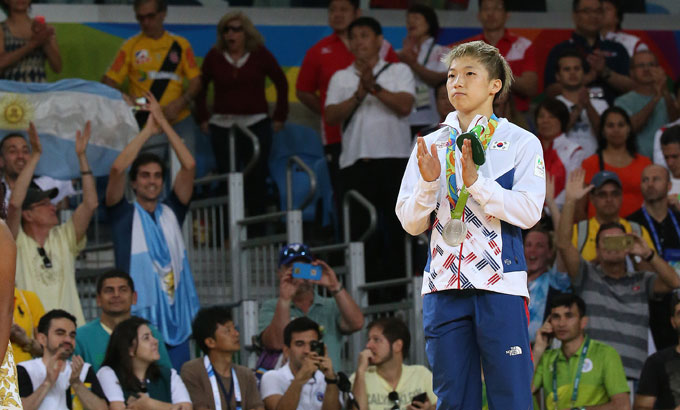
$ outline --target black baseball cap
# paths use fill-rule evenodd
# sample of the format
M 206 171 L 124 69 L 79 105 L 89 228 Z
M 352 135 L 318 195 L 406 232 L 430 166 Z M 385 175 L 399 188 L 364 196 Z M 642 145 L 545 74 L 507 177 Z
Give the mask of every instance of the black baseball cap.
M 611 171 L 603 170 L 594 175 L 591 182 L 595 189 L 599 189 L 601 187 L 606 183 L 611 182 L 615 183 L 620 188 L 622 188 L 622 184 L 617 174 Z
M 314 259 L 311 252 L 310 248 L 306 245 L 302 243 L 292 243 L 285 245 L 281 248 L 279 256 L 279 267 L 286 265 L 293 261 L 293 260 L 300 259 L 306 260 L 308 262 L 312 262 Z
M 48 190 L 43 190 L 39 188 L 35 187 L 29 187 L 27 191 L 26 196 L 22 205 L 22 209 L 25 210 L 29 209 L 32 205 L 41 201 L 46 198 L 53 199 L 58 195 L 58 188 L 52 188 Z

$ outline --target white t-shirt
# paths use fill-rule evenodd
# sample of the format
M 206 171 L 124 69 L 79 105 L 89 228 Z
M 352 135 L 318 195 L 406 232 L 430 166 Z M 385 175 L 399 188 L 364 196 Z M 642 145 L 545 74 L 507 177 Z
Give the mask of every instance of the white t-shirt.
M 270 396 L 277 395 L 284 395 L 294 378 L 288 363 L 278 369 L 267 371 L 262 377 L 260 384 L 260 388 L 261 396 L 263 400 Z M 314 374 L 313 378 L 309 379 L 302 388 L 297 408 L 299 410 L 321 410 L 326 388 L 325 378 L 322 372 L 318 370 Z
M 634 35 L 622 32 L 623 31 L 618 31 L 614 32 L 610 32 L 605 35 L 605 39 L 617 42 L 623 45 L 628 53 L 629 57 L 633 56 L 635 52 L 646 50 L 648 50 L 648 46 L 640 40 L 640 38 Z
M 680 124 L 680 119 L 675 121 L 667 124 L 657 130 L 654 136 L 653 149 L 653 157 L 652 159 L 655 164 L 661 165 L 668 168 L 662 151 L 661 146 L 660 140 L 665 130 L 669 128 Z
M 672 176 L 671 180 L 672 186 L 670 193 L 669 191 L 669 195 L 680 195 L 680 178 L 674 178 Z
M 584 157 L 587 158 L 596 152 L 597 148 L 597 130 L 594 130 L 588 117 L 586 109 L 583 109 L 577 121 L 566 134 L 568 139 L 576 143 L 581 146 L 584 152 Z M 605 100 L 596 98 L 591 98 L 591 103 L 595 109 L 600 115 L 608 108 L 608 104 Z M 562 95 L 558 95 L 556 98 L 564 103 L 570 112 L 574 104 Z
M 109 403 L 118 402 L 125 402 L 124 394 L 114 370 L 108 366 L 102 366 L 97 373 L 97 378 L 98 378 Z M 188 392 L 184 384 L 175 369 L 171 369 L 171 392 L 172 404 L 185 403 L 192 403 Z
M 347 126 L 342 132 L 342 150 L 339 161 L 340 169 L 352 166 L 358 159 L 403 158 L 408 158 L 410 154 L 411 144 L 410 126 L 407 117 L 400 117 L 373 95 L 367 94 L 354 113 Z M 357 89 L 360 79 L 359 74 L 353 64 L 348 67 L 335 73 L 332 77 L 329 84 L 325 106 L 338 104 L 351 98 Z M 402 63 L 393 63 L 378 76 L 376 83 L 385 89 L 392 92 L 407 92 L 415 97 L 415 80 L 409 67 Z M 387 64 L 383 59 L 379 61 L 373 69 L 374 76 Z
M 48 392 L 38 408 L 38 410 L 52 410 L 67 409 L 66 395 L 70 387 L 70 379 L 72 370 L 71 365 L 71 361 L 66 361 L 65 365 L 58 377 L 56 382 Z M 20 368 L 24 368 L 30 380 L 31 391 L 26 397 L 35 392 L 45 380 L 46 376 L 46 368 L 42 358 L 31 359 L 18 364 L 18 375 L 24 374 Z M 80 374 L 80 380 L 84 382 L 88 382 L 86 379 L 91 367 L 89 363 L 84 363 L 83 367 Z M 20 386 L 24 386 L 28 385 L 21 375 L 19 381 Z M 92 385 L 87 387 L 92 389 Z
M 423 80 L 413 72 L 416 86 L 416 99 L 414 103 L 413 111 L 409 117 L 409 123 L 412 125 L 427 125 L 439 123 L 440 119 L 437 111 L 435 89 L 423 81 Z M 446 73 L 448 68 L 440 59 L 450 50 L 446 47 L 436 44 L 434 38 L 430 37 L 421 44 L 417 58 L 418 63 L 432 71 Z

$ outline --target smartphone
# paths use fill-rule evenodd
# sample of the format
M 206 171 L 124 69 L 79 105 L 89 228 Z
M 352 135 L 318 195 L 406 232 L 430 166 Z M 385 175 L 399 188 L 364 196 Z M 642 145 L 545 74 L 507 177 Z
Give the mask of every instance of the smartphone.
M 293 264 L 292 273 L 292 277 L 296 278 L 318 281 L 322 278 L 322 266 L 313 265 L 308 263 L 297 262 Z
M 323 342 L 314 340 L 310 342 L 310 347 L 311 351 L 316 353 L 316 354 L 320 356 L 324 356 L 325 354 L 325 346 Z
M 426 392 L 424 392 L 422 393 L 417 395 L 412 398 L 412 403 L 418 401 L 416 402 L 424 403 L 429 400 Z
M 135 99 L 135 104 L 141 106 L 146 105 L 148 102 L 146 98 L 144 97 L 140 97 Z
M 611 236 L 607 236 L 603 238 L 603 245 L 604 249 L 612 251 L 621 251 L 628 250 L 633 245 L 634 239 L 631 235 L 613 235 Z

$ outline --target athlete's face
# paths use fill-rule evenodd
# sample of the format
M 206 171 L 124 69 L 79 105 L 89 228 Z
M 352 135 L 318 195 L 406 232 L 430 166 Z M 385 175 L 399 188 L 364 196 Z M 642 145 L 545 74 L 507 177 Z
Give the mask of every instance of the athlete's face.
M 575 303 L 568 307 L 564 306 L 559 306 L 552 309 L 550 315 L 549 320 L 556 338 L 563 343 L 569 342 L 581 336 L 587 323 L 587 317 L 581 317 L 577 306 Z
M 450 65 L 448 72 L 447 87 L 450 103 L 460 112 L 467 115 L 476 113 L 485 109 L 486 104 L 492 104 L 493 100 L 495 94 L 500 91 L 502 84 L 500 79 L 489 80 L 489 74 L 485 66 L 478 60 L 472 57 L 464 56 L 453 60 Z

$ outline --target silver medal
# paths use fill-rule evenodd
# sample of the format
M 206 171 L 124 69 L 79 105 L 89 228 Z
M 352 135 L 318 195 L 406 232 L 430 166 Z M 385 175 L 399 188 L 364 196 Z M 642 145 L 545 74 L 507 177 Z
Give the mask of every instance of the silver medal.
M 465 224 L 459 219 L 450 219 L 446 224 L 443 229 L 442 234 L 443 239 L 446 244 L 453 247 L 461 244 L 465 238 L 467 233 L 467 228 Z

